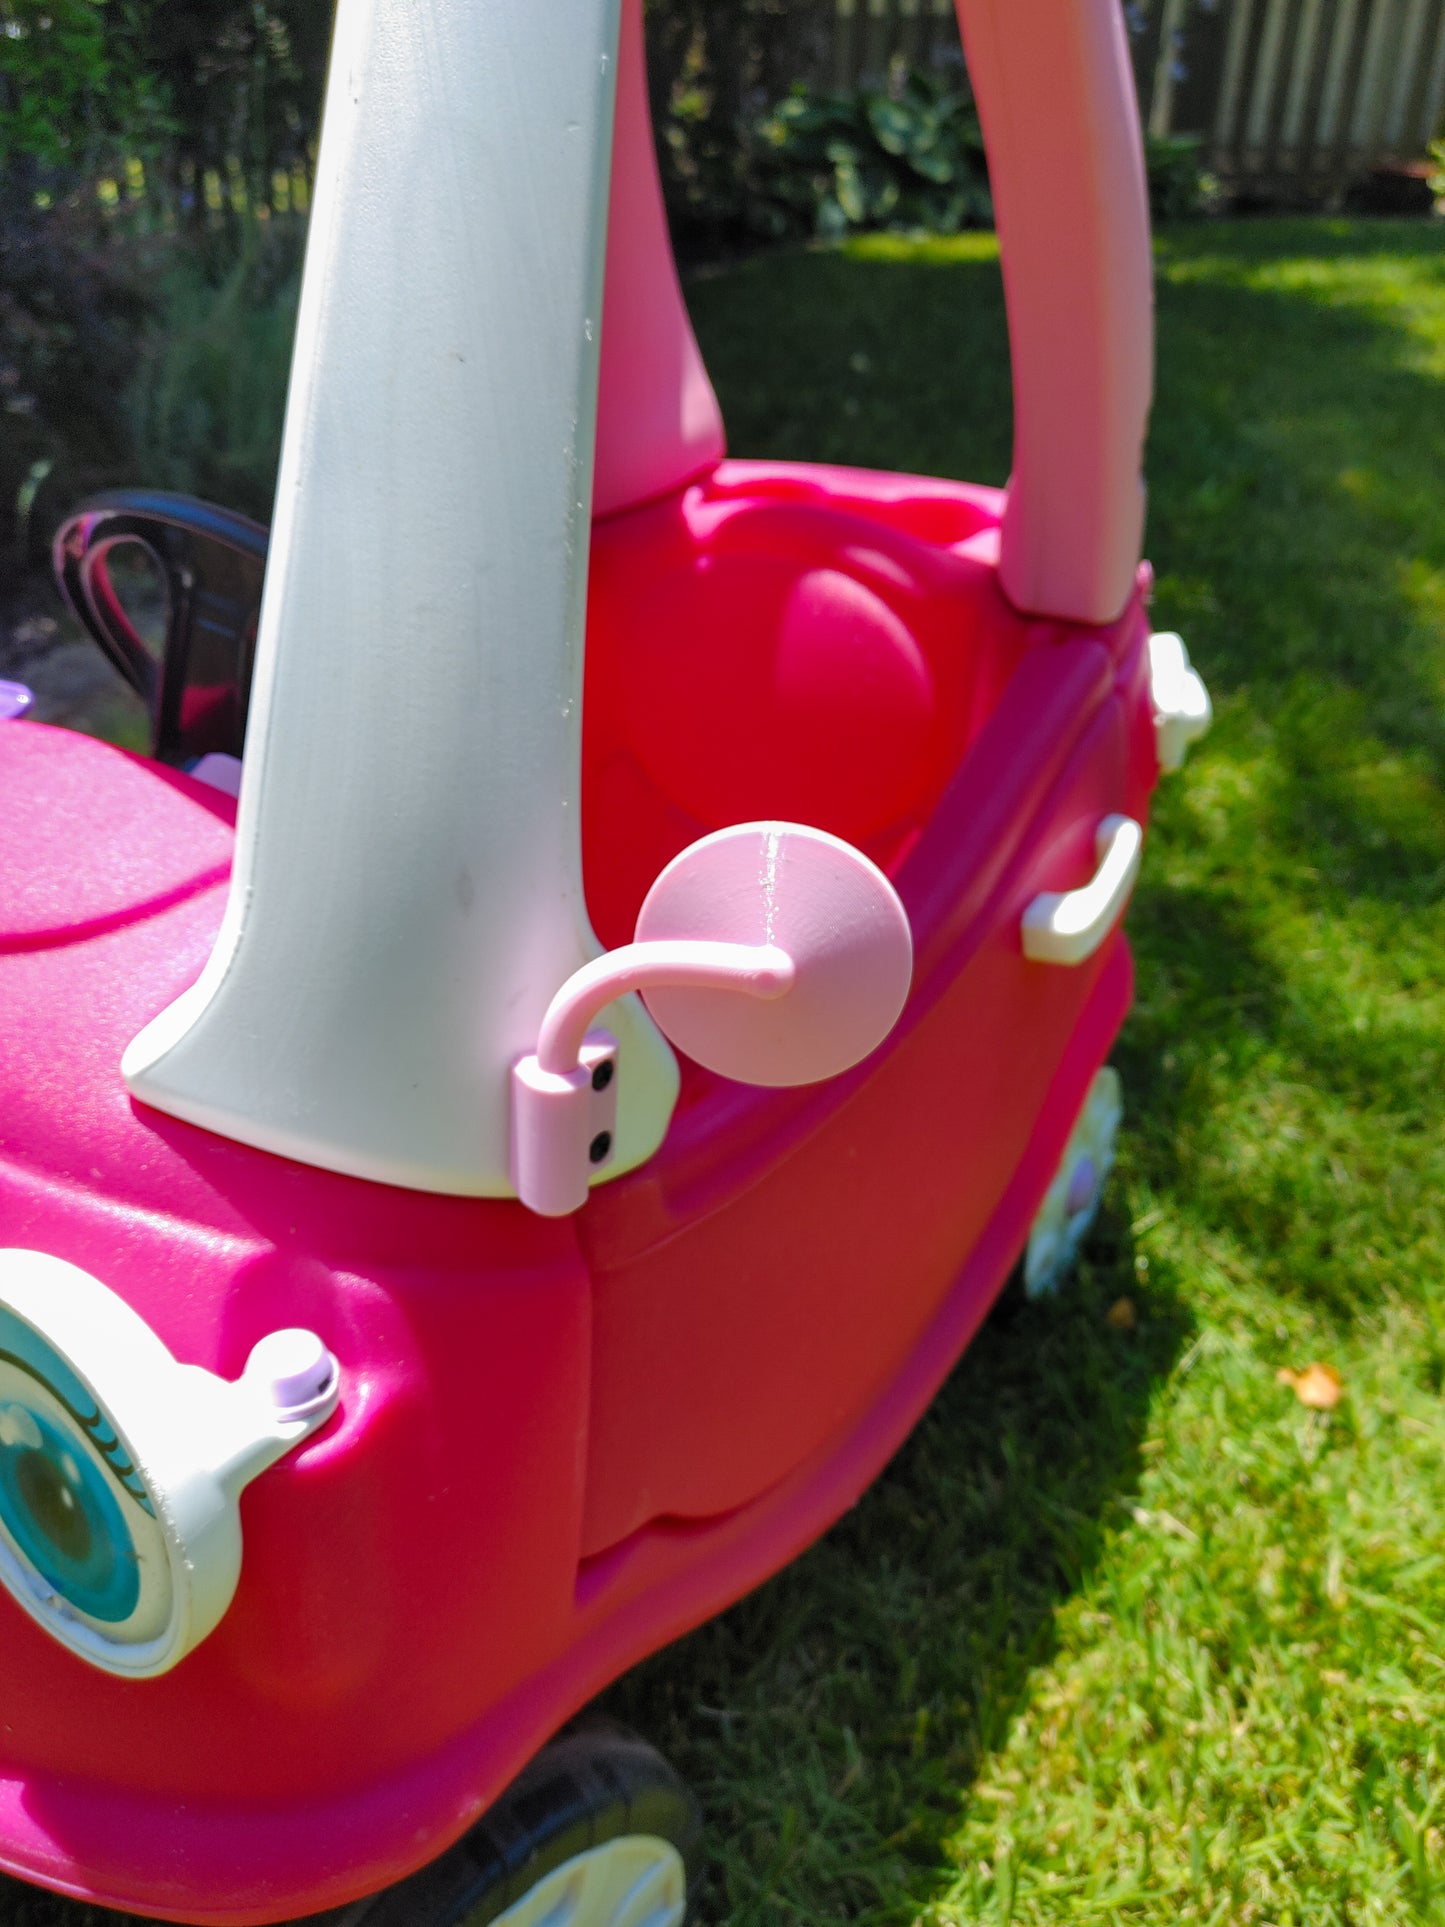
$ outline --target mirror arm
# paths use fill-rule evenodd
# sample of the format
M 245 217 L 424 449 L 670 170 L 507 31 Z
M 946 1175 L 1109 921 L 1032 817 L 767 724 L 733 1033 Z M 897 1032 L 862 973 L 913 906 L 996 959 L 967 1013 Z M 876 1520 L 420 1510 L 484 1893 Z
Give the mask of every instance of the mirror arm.
M 574 973 L 551 1000 L 540 1029 L 537 1050 L 514 1064 L 511 1080 L 511 1178 L 520 1200 L 539 1215 L 564 1216 L 585 1204 L 592 1176 L 611 1161 L 615 1145 L 618 1095 L 616 1038 L 591 1026 L 605 1006 L 632 992 L 660 986 L 725 989 L 765 1000 L 780 998 L 792 987 L 796 972 L 792 958 L 780 947 L 709 940 L 669 939 L 635 942 L 599 957 Z
M 727 989 L 770 1001 L 786 993 L 795 979 L 795 965 L 785 951 L 770 945 L 753 946 L 710 940 L 677 939 L 634 942 L 601 956 L 574 973 L 551 1000 L 540 1029 L 536 1057 L 543 1071 L 564 1075 L 576 1068 L 592 1020 L 609 1003 L 630 992 L 661 986 Z

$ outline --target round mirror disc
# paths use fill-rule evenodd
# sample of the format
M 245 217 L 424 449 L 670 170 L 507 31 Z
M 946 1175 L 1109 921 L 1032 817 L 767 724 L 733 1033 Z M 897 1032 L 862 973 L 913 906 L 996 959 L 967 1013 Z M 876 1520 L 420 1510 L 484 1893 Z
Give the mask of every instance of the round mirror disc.
M 890 881 L 854 847 L 822 831 L 771 821 L 735 826 L 703 838 L 676 857 L 655 882 L 639 913 L 636 940 L 705 939 L 748 945 L 776 945 L 791 956 L 797 975 L 790 991 L 769 1001 L 721 988 L 652 988 L 643 993 L 648 1009 L 669 1040 L 694 1060 L 728 1078 L 766 1086 L 802 1085 L 835 1075 L 865 1057 L 889 1034 L 903 1007 L 911 981 L 912 944 L 907 915 Z

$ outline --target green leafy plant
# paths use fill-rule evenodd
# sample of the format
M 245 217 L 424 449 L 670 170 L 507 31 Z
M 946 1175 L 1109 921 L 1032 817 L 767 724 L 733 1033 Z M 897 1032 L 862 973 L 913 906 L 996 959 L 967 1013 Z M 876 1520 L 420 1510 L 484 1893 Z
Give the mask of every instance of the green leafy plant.
M 21 157 L 49 164 L 64 159 L 71 150 L 76 126 L 83 123 L 111 77 L 100 9 L 88 0 L 0 0 L 0 164 L 9 169 Z
M 1445 138 L 1431 143 L 1428 150 L 1429 157 L 1433 165 L 1429 180 L 1430 189 L 1437 199 L 1445 199 Z
M 176 262 L 156 290 L 154 317 L 143 338 L 125 398 L 134 473 L 152 485 L 205 496 L 265 520 L 271 511 L 299 288 L 299 251 L 295 243 L 253 240 L 241 256 L 219 279 L 210 278 L 192 262 Z
M 936 75 L 910 72 L 888 89 L 840 96 L 798 86 L 755 124 L 750 134 L 753 199 L 749 210 L 752 229 L 777 238 L 802 231 L 832 238 L 874 227 L 947 234 L 992 222 L 992 211 L 982 133 L 970 94 Z M 1208 213 L 1218 198 L 1218 186 L 1201 165 L 1201 142 L 1190 137 L 1149 138 L 1145 155 L 1151 214 L 1156 221 L 1174 221 Z
M 1202 144 L 1197 138 L 1185 136 L 1148 136 L 1144 145 L 1151 216 L 1157 223 L 1197 217 L 1212 211 L 1220 198 L 1219 183 L 1202 166 Z
M 757 224 L 777 236 L 805 229 L 827 238 L 866 228 L 890 227 L 950 233 L 991 220 L 991 208 L 979 121 L 969 94 L 937 76 L 912 72 L 887 90 L 837 96 L 798 86 L 756 123 L 752 135 L 757 181 Z

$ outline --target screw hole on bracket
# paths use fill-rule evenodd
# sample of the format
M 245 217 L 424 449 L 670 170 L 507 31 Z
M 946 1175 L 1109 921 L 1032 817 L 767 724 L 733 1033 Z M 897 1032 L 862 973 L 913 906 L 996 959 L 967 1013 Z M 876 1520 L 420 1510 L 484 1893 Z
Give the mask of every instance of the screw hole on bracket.
M 592 1073 L 591 1083 L 594 1091 L 600 1093 L 606 1090 L 612 1082 L 615 1074 L 615 1062 L 611 1059 L 604 1059 L 595 1066 Z
M 606 1160 L 612 1150 L 612 1135 L 607 1132 L 600 1132 L 593 1138 L 589 1147 L 589 1156 L 592 1163 L 597 1166 Z

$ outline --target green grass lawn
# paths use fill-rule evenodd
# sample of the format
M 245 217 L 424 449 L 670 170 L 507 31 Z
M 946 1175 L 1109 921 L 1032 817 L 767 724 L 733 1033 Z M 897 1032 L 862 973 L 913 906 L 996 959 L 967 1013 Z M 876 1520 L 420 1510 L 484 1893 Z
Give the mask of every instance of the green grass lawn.
M 1182 629 L 1217 703 L 1215 732 L 1162 791 L 1132 923 L 1139 997 L 1117 1054 L 1132 1109 L 1112 1199 L 1076 1288 L 1059 1301 L 997 1313 L 887 1476 L 819 1547 L 751 1599 L 628 1677 L 608 1702 L 667 1749 L 700 1791 L 709 1828 L 708 1927 L 835 1923 L 1388 1923 L 1445 1920 L 1445 916 L 1445 228 L 1261 222 L 1173 231 L 1159 242 L 1160 360 L 1150 467 L 1158 626 Z M 1011 426 L 1001 294 L 992 240 L 975 238 L 768 257 L 694 284 L 689 292 L 738 451 L 1005 479 Z M 1330 1414 L 1304 1408 L 1275 1372 L 1319 1359 L 1342 1374 L 1344 1399 Z M 14 1899 L 10 1927 L 93 1918 L 78 1908 Z M 1138 1312 L 1131 1330 L 1106 1315 L 1125 1296 Z
M 1062 1301 L 995 1316 L 886 1478 L 816 1550 L 752 1599 L 640 1670 L 611 1697 L 672 1752 L 704 1796 L 713 1853 L 706 1919 L 731 1923 L 1216 1922 L 1363 1923 L 1445 1919 L 1445 799 L 1445 229 L 1425 226 L 1269 222 L 1172 231 L 1159 241 L 1159 376 L 1149 463 L 1158 626 L 1181 628 L 1217 702 L 1214 734 L 1162 792 L 1131 922 L 1140 991 L 1117 1054 L 1132 1108 L 1112 1203 L 1077 1288 Z M 689 290 L 738 451 L 842 459 L 1002 482 L 1008 462 L 1009 407 L 1001 296 L 992 241 L 970 238 L 760 260 Z M 1333 1413 L 1306 1410 L 1275 1372 L 1317 1359 L 1339 1370 L 1346 1394 Z M 1131 1332 L 1105 1317 L 1123 1295 L 1138 1308 Z

